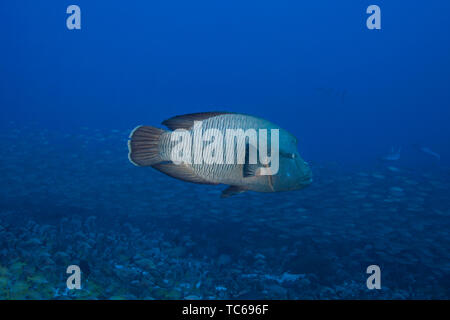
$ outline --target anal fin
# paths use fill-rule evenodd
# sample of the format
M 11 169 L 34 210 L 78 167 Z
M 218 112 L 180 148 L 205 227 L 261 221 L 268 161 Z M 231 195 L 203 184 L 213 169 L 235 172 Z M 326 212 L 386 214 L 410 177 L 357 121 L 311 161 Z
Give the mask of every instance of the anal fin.
M 228 188 L 222 191 L 221 198 L 225 198 L 242 193 L 247 191 L 248 190 L 240 186 L 229 186 Z
M 164 162 L 166 163 L 161 163 L 153 165 L 152 167 L 165 174 L 172 177 L 189 182 L 200 184 L 218 184 L 207 180 L 196 175 L 194 171 L 191 166 L 184 164 L 179 164 L 177 165 L 173 163 L 169 162 Z

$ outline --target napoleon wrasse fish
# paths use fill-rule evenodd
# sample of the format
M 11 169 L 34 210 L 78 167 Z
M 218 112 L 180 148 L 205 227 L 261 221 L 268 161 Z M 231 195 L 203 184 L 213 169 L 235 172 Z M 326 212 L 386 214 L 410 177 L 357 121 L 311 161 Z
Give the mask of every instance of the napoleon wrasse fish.
M 203 184 L 224 184 L 230 186 L 222 192 L 222 198 L 250 190 L 260 192 L 274 192 L 300 189 L 312 183 L 312 174 L 308 164 L 299 155 L 297 149 L 297 139 L 287 131 L 264 119 L 244 114 L 221 112 L 205 112 L 176 116 L 162 122 L 169 130 L 148 126 L 138 126 L 132 131 L 128 142 L 129 154 L 129 160 L 136 166 L 150 166 L 174 178 L 189 182 Z M 223 133 L 234 130 L 241 130 L 246 132 L 250 129 L 269 132 L 274 138 L 273 130 L 277 131 L 278 143 L 278 150 L 272 150 L 274 140 L 270 140 L 266 149 L 271 151 L 270 160 L 266 156 L 266 161 L 262 160 L 262 151 L 258 148 L 259 144 L 253 141 L 247 136 L 242 139 L 233 140 L 233 149 L 236 145 L 236 160 L 239 154 L 243 155 L 243 161 L 225 162 L 225 154 L 220 149 L 211 152 L 217 159 L 223 158 L 224 161 L 208 162 L 199 162 L 194 160 L 204 156 L 206 146 L 216 143 L 223 143 L 225 139 L 218 139 L 216 135 L 213 139 L 208 141 L 203 138 L 197 138 L 199 124 L 203 133 L 211 129 L 218 133 Z M 175 133 L 181 131 L 189 136 L 191 133 L 195 138 L 188 139 L 189 143 L 200 143 L 201 148 L 189 148 L 185 155 L 184 161 L 173 161 L 175 148 L 180 146 L 179 140 L 173 138 Z M 273 169 L 276 158 L 277 166 Z

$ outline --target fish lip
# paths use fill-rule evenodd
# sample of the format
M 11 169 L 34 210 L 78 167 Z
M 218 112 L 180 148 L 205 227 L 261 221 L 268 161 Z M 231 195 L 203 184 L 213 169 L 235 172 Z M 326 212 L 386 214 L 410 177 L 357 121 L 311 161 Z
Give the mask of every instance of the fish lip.
M 308 185 L 312 183 L 313 181 L 313 180 L 312 176 L 309 176 L 309 177 L 301 179 L 300 180 L 300 184 L 304 185 Z

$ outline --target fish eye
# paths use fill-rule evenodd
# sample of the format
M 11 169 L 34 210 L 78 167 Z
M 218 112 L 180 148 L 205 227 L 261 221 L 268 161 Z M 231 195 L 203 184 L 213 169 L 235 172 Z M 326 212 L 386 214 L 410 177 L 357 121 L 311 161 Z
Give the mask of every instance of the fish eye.
M 284 152 L 280 152 L 280 155 L 283 157 L 290 159 L 294 159 L 298 157 L 298 154 L 296 153 L 290 153 Z

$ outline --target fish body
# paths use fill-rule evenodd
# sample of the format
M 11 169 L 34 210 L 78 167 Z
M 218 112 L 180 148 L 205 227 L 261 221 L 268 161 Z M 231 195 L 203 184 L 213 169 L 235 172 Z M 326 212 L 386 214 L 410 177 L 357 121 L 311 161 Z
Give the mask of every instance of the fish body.
M 171 131 L 145 126 L 138 127 L 130 134 L 129 149 L 129 160 L 137 166 L 150 166 L 175 178 L 190 182 L 208 184 L 226 184 L 231 186 L 223 193 L 224 197 L 249 190 L 261 192 L 274 192 L 301 189 L 312 182 L 310 166 L 299 156 L 297 149 L 297 139 L 290 133 L 267 120 L 252 116 L 235 113 L 210 112 L 176 116 L 163 122 Z M 227 162 L 228 141 L 226 136 L 230 130 L 234 132 L 252 130 L 256 132 L 267 131 L 267 149 L 272 151 L 272 130 L 277 130 L 278 138 L 278 165 L 273 174 L 262 174 L 263 170 L 270 172 L 274 159 L 271 154 L 271 163 L 264 163 L 259 159 L 255 162 L 250 163 L 252 148 L 257 156 L 262 154 L 258 143 L 253 143 L 248 139 L 235 139 L 234 159 L 232 163 Z M 212 144 L 219 136 L 222 141 L 218 141 L 216 146 L 223 145 L 222 151 L 215 152 L 215 163 L 207 163 L 196 160 L 206 153 L 204 147 Z M 173 160 L 174 149 L 182 143 L 196 145 L 202 148 L 191 147 L 188 155 L 184 158 L 184 162 L 176 164 Z M 173 132 L 181 131 L 191 138 L 183 141 L 173 139 Z M 213 139 L 206 141 L 203 132 L 214 131 L 216 135 Z M 245 161 L 237 162 L 238 154 L 245 155 Z M 201 123 L 201 132 L 197 127 Z
M 382 160 L 387 161 L 398 161 L 400 159 L 401 155 L 401 146 L 396 152 L 392 146 L 390 153 L 382 157 Z
M 425 153 L 434 157 L 438 160 L 440 160 L 440 155 L 437 153 L 426 147 L 421 147 L 420 150 L 421 151 L 424 153 Z

